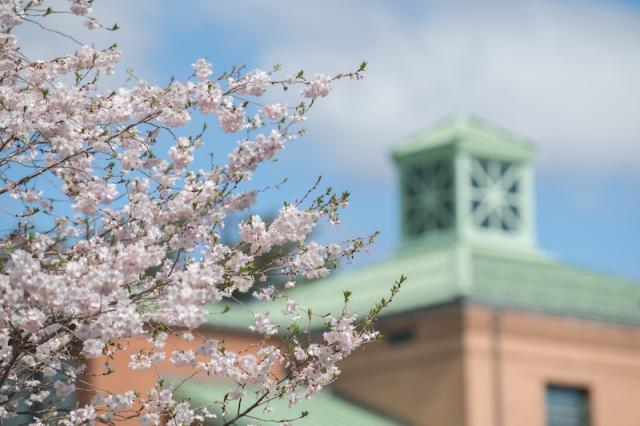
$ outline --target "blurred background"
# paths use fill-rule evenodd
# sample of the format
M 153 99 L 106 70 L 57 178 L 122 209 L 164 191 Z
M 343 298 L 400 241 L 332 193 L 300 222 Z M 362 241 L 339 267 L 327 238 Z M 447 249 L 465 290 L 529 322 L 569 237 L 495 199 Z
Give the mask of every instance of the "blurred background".
M 308 117 L 309 137 L 289 145 L 276 164 L 261 169 L 253 181 L 259 187 L 290 177 L 284 188 L 261 195 L 259 211 L 274 211 L 284 200 L 300 195 L 322 174 L 325 184 L 352 191 L 352 204 L 343 215 L 343 226 L 321 229 L 316 238 L 327 241 L 367 234 L 377 229 L 383 232 L 370 255 L 357 261 L 362 265 L 389 257 L 398 245 L 399 216 L 397 184 L 389 152 L 400 140 L 453 113 L 469 113 L 529 138 L 537 149 L 535 205 L 539 246 L 565 260 L 630 277 L 640 277 L 640 47 L 640 2 L 634 1 L 365 1 L 279 2 L 110 0 L 95 3 L 94 14 L 106 25 L 117 22 L 121 29 L 113 33 L 73 34 L 81 40 L 96 40 L 106 46 L 116 41 L 125 53 L 123 65 L 113 79 L 116 84 L 125 80 L 127 67 L 149 82 L 166 83 L 170 76 L 186 79 L 196 58 L 207 57 L 218 74 L 234 65 L 268 69 L 276 63 L 283 65 L 283 76 L 304 69 L 308 76 L 320 71 L 331 74 L 353 69 L 365 58 L 369 63 L 364 81 L 338 81 L 331 96 L 321 101 Z M 35 57 L 46 57 L 76 48 L 62 39 L 35 32 L 25 34 L 28 53 Z M 216 132 L 214 124 L 207 133 L 207 148 L 222 162 L 235 141 Z M 186 134 L 200 127 L 203 120 L 196 118 Z M 202 158 L 202 167 L 208 166 L 209 158 Z
M 343 375 L 332 390 L 322 393 L 309 410 L 320 414 L 310 424 L 542 425 L 559 426 L 639 425 L 640 355 L 640 110 L 640 1 L 407 1 L 214 1 L 102 0 L 94 4 L 94 16 L 107 26 L 118 23 L 118 32 L 71 33 L 80 40 L 95 40 L 99 48 L 117 42 L 125 54 L 121 68 L 109 80 L 116 85 L 127 81 L 127 69 L 153 84 L 167 83 L 172 76 L 184 80 L 193 72 L 190 65 L 202 56 L 213 64 L 215 76 L 236 65 L 265 69 L 281 63 L 283 77 L 304 68 L 305 74 L 349 72 L 366 59 L 368 66 L 363 81 L 336 81 L 332 95 L 318 103 L 308 115 L 309 136 L 288 145 L 276 163 L 258 170 L 251 184 L 256 189 L 290 178 L 284 186 L 260 194 L 256 212 L 270 215 L 286 200 L 302 196 L 321 174 L 325 185 L 352 192 L 351 205 L 344 213 L 341 227 L 322 227 L 313 236 L 322 241 L 342 240 L 382 231 L 369 255 L 360 257 L 350 273 L 298 291 L 296 300 L 329 309 L 340 305 L 343 288 L 355 289 L 354 311 L 362 315 L 401 272 L 410 276 L 409 285 L 379 324 L 388 338 L 345 362 Z M 526 173 L 535 169 L 535 177 L 513 192 L 521 193 L 525 211 L 532 194 L 534 223 L 522 227 L 538 241 L 519 241 L 509 235 L 489 251 L 454 244 L 420 252 L 401 237 L 401 192 L 390 152 L 404 152 L 402 171 L 412 173 L 412 155 L 440 149 L 427 133 L 411 141 L 411 137 L 447 117 L 468 113 L 483 120 L 452 122 L 449 135 L 479 135 L 507 153 L 520 139 L 494 129 L 503 127 L 531 142 L 538 154 L 520 146 L 511 160 L 525 160 Z M 75 45 L 39 32 L 21 33 L 27 56 L 43 58 L 74 50 Z M 203 333 L 246 344 L 246 318 L 232 314 L 211 321 Z M 204 151 L 212 153 L 214 163 L 223 163 L 236 142 L 209 124 Z M 508 170 L 509 166 L 478 143 L 468 160 L 487 172 L 487 161 Z M 207 399 L 217 391 L 209 382 L 184 394 Z M 181 134 L 194 134 L 208 118 L 197 115 Z M 50 16 L 51 27 L 72 28 L 65 16 Z M 436 173 L 435 161 L 423 156 L 422 174 Z M 210 157 L 201 154 L 194 165 L 207 168 Z M 458 147 L 445 160 L 457 165 Z M 472 173 L 468 185 L 481 190 Z M 124 382 L 117 378 L 106 386 L 116 387 Z M 274 102 L 282 95 L 273 90 Z

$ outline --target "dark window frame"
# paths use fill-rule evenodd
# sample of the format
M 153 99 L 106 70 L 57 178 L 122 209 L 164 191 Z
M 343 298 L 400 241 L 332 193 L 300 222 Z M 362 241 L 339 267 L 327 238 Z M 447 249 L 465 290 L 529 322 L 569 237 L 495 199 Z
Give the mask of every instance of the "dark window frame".
M 545 385 L 545 393 L 544 397 L 545 407 L 545 426 L 592 426 L 592 393 L 588 386 L 574 385 L 561 383 L 551 382 Z

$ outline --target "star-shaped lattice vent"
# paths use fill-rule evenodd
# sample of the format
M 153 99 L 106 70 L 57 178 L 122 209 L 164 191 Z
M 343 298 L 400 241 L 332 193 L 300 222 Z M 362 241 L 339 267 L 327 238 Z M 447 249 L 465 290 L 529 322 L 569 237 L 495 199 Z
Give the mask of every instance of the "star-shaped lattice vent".
M 454 218 L 453 170 L 450 161 L 440 161 L 424 166 L 416 166 L 410 167 L 405 171 L 403 184 L 406 202 L 406 220 L 407 230 L 410 235 L 418 236 L 428 231 L 442 230 L 452 226 Z
M 472 220 L 475 225 L 481 228 L 508 231 L 516 231 L 520 226 L 521 221 L 520 214 L 520 198 L 519 194 L 521 184 L 520 169 L 514 164 L 502 161 L 472 158 L 471 187 L 472 195 L 471 208 Z

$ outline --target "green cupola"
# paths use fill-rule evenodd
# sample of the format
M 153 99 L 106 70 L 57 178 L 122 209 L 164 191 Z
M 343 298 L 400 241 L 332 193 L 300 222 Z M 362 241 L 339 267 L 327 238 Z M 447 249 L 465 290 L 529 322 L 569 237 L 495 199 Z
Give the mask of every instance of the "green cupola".
M 523 139 L 489 125 L 474 117 L 458 116 L 444 121 L 430 129 L 412 136 L 395 148 L 393 155 L 399 174 L 401 209 L 401 234 L 404 247 L 414 247 L 420 244 L 435 245 L 452 241 L 481 245 L 499 246 L 504 248 L 529 250 L 535 248 L 533 206 L 533 147 Z

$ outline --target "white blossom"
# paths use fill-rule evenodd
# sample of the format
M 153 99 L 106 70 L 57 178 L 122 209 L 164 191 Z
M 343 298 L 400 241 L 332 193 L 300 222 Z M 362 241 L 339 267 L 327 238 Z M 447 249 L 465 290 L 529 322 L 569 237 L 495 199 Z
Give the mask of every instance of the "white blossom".
M 316 74 L 306 87 L 302 91 L 303 96 L 309 98 L 326 97 L 330 92 L 332 88 L 332 79 L 328 75 L 322 74 Z
M 212 73 L 212 65 L 203 58 L 199 58 L 192 66 L 193 69 L 197 78 L 201 80 L 207 80 Z
M 268 312 L 266 313 L 259 313 L 254 315 L 255 319 L 255 324 L 249 327 L 253 331 L 264 334 L 269 336 L 273 335 L 277 333 L 277 328 L 268 318 Z
M 56 395 L 61 398 L 65 398 L 71 394 L 75 389 L 75 384 L 66 382 L 61 380 L 54 382 L 54 388 L 56 391 Z
M 58 30 L 42 32 L 50 23 L 50 14 L 61 12 L 82 16 L 77 23 L 96 30 L 108 28 L 91 15 L 95 1 L 75 0 L 65 3 L 37 0 L 25 2 L 0 2 L 0 129 L 1 149 L 0 196 L 20 221 L 20 229 L 0 235 L 0 250 L 6 258 L 0 269 L 0 420 L 14 418 L 20 401 L 37 426 L 51 421 L 63 426 L 115 422 L 124 417 L 138 417 L 142 424 L 159 425 L 166 413 L 168 425 L 200 423 L 214 415 L 175 398 L 171 382 L 160 382 L 148 391 L 93 389 L 89 377 L 160 369 L 167 365 L 226 380 L 230 400 L 244 397 L 248 385 L 296 402 L 312 395 L 334 380 L 340 371 L 336 364 L 376 334 L 355 324 L 355 318 L 342 308 L 342 315 L 332 316 L 321 340 L 283 352 L 283 336 L 306 309 L 287 294 L 300 279 L 326 277 L 340 257 L 358 252 L 363 244 L 325 246 L 307 240 L 320 221 L 338 223 L 338 212 L 348 201 L 330 191 L 286 202 L 272 221 L 253 212 L 263 188 L 250 188 L 250 181 L 258 169 L 274 161 L 287 144 L 305 134 L 301 125 L 314 101 L 291 110 L 277 96 L 295 85 L 303 98 L 316 99 L 330 94 L 333 78 L 321 73 L 308 81 L 301 74 L 283 79 L 261 69 L 246 72 L 242 67 L 220 73 L 221 78 L 211 79 L 214 67 L 202 57 L 191 64 L 191 76 L 155 86 L 135 76 L 124 86 L 111 86 L 102 78 L 119 68 L 122 53 L 115 45 L 102 49 L 90 40 L 73 51 L 50 59 L 26 58 L 18 33 L 32 38 L 57 36 Z M 229 308 L 254 311 L 253 323 L 246 323 L 255 344 L 235 352 L 216 339 L 201 341 L 198 329 L 212 316 Z M 204 170 L 195 168 L 218 141 L 208 132 L 189 134 L 193 113 L 235 138 L 226 155 L 213 157 Z M 61 411 L 52 401 L 68 397 L 76 390 L 88 391 L 90 403 Z M 274 324 L 268 317 L 273 310 L 282 310 L 283 323 Z M 238 234 L 238 244 L 225 243 L 224 231 Z M 229 226 L 232 214 L 243 217 L 237 229 Z M 284 381 L 277 376 L 284 366 L 291 373 Z M 266 266 L 259 262 L 265 253 L 273 257 Z M 251 301 L 241 301 L 238 293 L 252 294 Z M 28 20 L 37 24 L 16 29 Z M 280 277 L 287 279 L 283 287 L 277 284 Z M 143 350 L 130 343 L 144 342 Z
M 82 351 L 84 355 L 88 358 L 96 358 L 102 355 L 105 344 L 100 339 L 88 339 L 83 342 L 83 347 Z
M 287 106 L 277 103 L 275 104 L 268 104 L 263 106 L 262 111 L 265 116 L 270 119 L 275 121 L 279 121 L 284 118 L 287 113 Z

